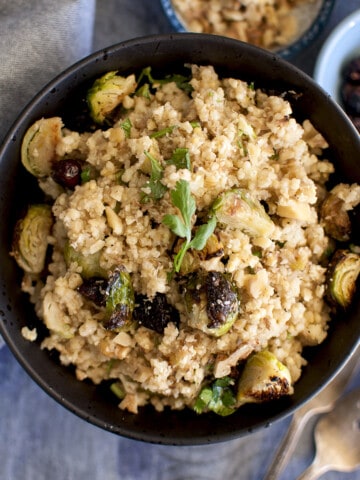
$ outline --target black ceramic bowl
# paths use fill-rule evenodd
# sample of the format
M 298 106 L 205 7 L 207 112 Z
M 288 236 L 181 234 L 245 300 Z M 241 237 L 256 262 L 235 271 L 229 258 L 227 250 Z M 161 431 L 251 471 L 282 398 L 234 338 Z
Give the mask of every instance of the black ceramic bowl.
M 181 69 L 185 63 L 213 64 L 220 75 L 237 77 L 249 81 L 269 91 L 283 92 L 290 91 L 294 112 L 298 119 L 309 118 L 330 143 L 329 157 L 335 162 L 338 173 L 337 180 L 360 183 L 360 137 L 340 108 L 306 75 L 275 55 L 255 47 L 222 37 L 183 33 L 130 40 L 89 56 L 60 75 L 39 93 L 23 112 L 6 137 L 0 153 L 0 180 L 1 256 L 0 271 L 1 287 L 0 324 L 3 337 L 18 360 L 35 381 L 52 397 L 75 414 L 100 427 L 123 436 L 148 442 L 185 445 L 224 441 L 248 434 L 290 414 L 320 390 L 338 371 L 355 348 L 360 334 L 360 310 L 359 295 L 346 315 L 333 319 L 328 337 L 324 343 L 305 352 L 308 362 L 291 398 L 266 404 L 245 406 L 229 417 L 220 417 L 212 414 L 198 415 L 189 410 L 158 413 L 151 408 L 143 408 L 137 416 L 118 409 L 107 388 L 97 387 L 90 383 L 77 381 L 71 370 L 60 365 L 55 356 L 39 348 L 40 339 L 32 343 L 23 338 L 20 331 L 24 325 L 40 327 L 28 298 L 20 290 L 21 273 L 9 255 L 13 226 L 23 206 L 38 195 L 35 181 L 20 165 L 20 147 L 24 132 L 37 119 L 43 116 L 64 115 L 67 124 L 74 118 L 69 113 L 80 107 L 84 88 L 96 77 L 107 71 L 116 69 L 123 74 L 137 71 L 150 64 L 155 72 L 163 73 Z

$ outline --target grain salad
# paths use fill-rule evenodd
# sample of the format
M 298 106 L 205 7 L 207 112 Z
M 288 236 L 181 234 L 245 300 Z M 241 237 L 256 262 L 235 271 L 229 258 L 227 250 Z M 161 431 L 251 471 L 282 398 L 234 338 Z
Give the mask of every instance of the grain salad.
M 337 264 L 346 262 L 353 281 L 360 271 L 360 260 L 351 236 L 351 212 L 360 202 L 360 185 L 339 184 L 328 190 L 327 183 L 335 167 L 326 158 L 328 143 L 307 119 L 299 124 L 285 95 L 269 94 L 238 78 L 220 78 L 212 66 L 190 65 L 188 75 L 179 74 L 157 79 L 150 69 L 124 77 L 113 71 L 96 80 L 86 96 L 93 127 L 84 132 L 69 129 L 60 117 L 38 119 L 25 134 L 22 147 L 22 164 L 38 180 L 45 202 L 31 206 L 15 227 L 12 255 L 24 271 L 22 289 L 29 295 L 37 314 L 47 328 L 47 336 L 41 340 L 41 349 L 58 351 L 61 364 L 75 367 L 76 378 L 100 384 L 107 381 L 121 408 L 137 414 L 139 408 L 150 403 L 156 410 L 192 408 L 199 413 L 211 411 L 223 416 L 235 412 L 243 403 L 268 401 L 293 393 L 305 362 L 303 348 L 320 344 L 326 337 L 332 311 L 349 305 L 354 287 L 335 284 Z M 36 330 L 24 326 L 23 337 L 35 342 Z
M 295 41 L 303 30 L 304 25 L 308 25 L 308 20 L 319 7 L 321 2 L 317 0 L 194 0 L 172 0 L 173 7 L 179 18 L 189 31 L 201 33 L 207 33 L 221 35 L 233 38 L 268 49 L 275 49 L 286 46 Z

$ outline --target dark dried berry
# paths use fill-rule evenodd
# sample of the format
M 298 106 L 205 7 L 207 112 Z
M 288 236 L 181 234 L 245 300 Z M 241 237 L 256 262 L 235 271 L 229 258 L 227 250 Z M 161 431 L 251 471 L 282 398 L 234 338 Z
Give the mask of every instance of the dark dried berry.
M 64 159 L 56 162 L 53 166 L 52 177 L 56 182 L 64 187 L 69 189 L 73 189 L 81 183 L 81 164 L 76 160 L 68 159 Z
M 78 288 L 78 292 L 82 294 L 86 298 L 94 303 L 98 306 L 105 306 L 105 295 L 108 281 L 102 278 L 93 277 L 84 281 Z
M 343 72 L 343 76 L 346 82 L 348 82 L 360 84 L 360 57 L 354 59 L 348 63 L 345 67 Z
M 342 97 L 344 104 L 344 106 L 347 112 L 356 116 L 360 115 L 360 85 L 354 85 L 349 83 L 345 83 L 341 91 Z
M 133 317 L 138 323 L 138 324 L 162 334 L 165 328 L 169 322 L 174 322 L 178 327 L 179 323 L 179 312 L 171 305 L 167 301 L 165 294 L 157 293 L 152 300 L 143 295 L 139 295 L 136 297 L 135 308 L 133 313 Z

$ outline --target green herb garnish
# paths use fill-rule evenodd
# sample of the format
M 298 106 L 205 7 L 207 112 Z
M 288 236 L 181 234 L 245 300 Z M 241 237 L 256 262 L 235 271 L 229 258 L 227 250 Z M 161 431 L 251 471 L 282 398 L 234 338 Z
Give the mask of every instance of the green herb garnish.
M 205 387 L 201 390 L 194 405 L 194 409 L 196 413 L 200 414 L 208 411 L 212 411 L 217 414 L 223 416 L 229 415 L 235 412 L 236 408 L 236 399 L 232 387 L 234 384 L 234 380 L 229 377 L 224 377 L 214 381 L 213 384 Z
M 171 191 L 171 198 L 173 205 L 179 209 L 182 216 L 170 214 L 165 215 L 162 221 L 170 230 L 178 236 L 185 239 L 180 248 L 178 253 L 174 256 L 174 271 L 179 272 L 185 254 L 188 249 L 193 248 L 197 250 L 202 250 L 205 246 L 206 242 L 213 232 L 216 226 L 216 217 L 210 218 L 208 222 L 199 226 L 192 239 L 192 218 L 196 211 L 196 205 L 193 196 L 191 195 L 189 182 L 185 180 L 179 180 L 176 184 L 175 189 Z
M 188 148 L 176 148 L 173 153 L 171 157 L 167 162 L 167 164 L 171 165 L 175 165 L 177 170 L 182 169 L 186 169 L 190 170 L 191 166 L 189 150 Z
M 191 76 L 187 76 L 179 74 L 168 75 L 161 79 L 155 79 L 152 75 L 151 71 L 151 67 L 147 67 L 142 70 L 137 82 L 139 86 L 144 79 L 147 79 L 152 86 L 163 85 L 168 83 L 175 82 L 178 88 L 184 91 L 185 93 L 189 94 L 194 90 L 190 83 Z
M 151 200 L 160 200 L 164 195 L 168 188 L 160 182 L 163 176 L 163 168 L 158 160 L 152 155 L 148 151 L 144 151 L 145 154 L 151 163 L 151 171 L 150 178 L 145 184 L 143 188 L 147 190 L 148 189 L 151 191 L 148 193 L 144 191 L 141 200 L 143 204 Z
M 129 118 L 127 118 L 124 122 L 120 124 L 120 126 L 123 130 L 126 138 L 130 138 L 131 132 L 132 124 Z
M 168 134 L 172 133 L 176 126 L 174 125 L 175 126 L 170 126 L 158 131 L 154 132 L 151 135 L 150 133 L 150 138 L 160 138 L 165 136 Z

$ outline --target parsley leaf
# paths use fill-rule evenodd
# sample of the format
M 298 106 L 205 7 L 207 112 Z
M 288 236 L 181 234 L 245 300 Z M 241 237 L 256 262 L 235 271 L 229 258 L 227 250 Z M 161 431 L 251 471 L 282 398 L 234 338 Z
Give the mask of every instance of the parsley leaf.
M 180 212 L 181 216 L 172 214 L 168 214 L 163 217 L 162 223 L 167 226 L 170 230 L 178 236 L 185 239 L 174 258 L 174 271 L 179 272 L 185 254 L 189 248 L 193 248 L 197 250 L 203 249 L 208 239 L 213 232 L 216 226 L 216 217 L 211 218 L 207 223 L 200 226 L 196 231 L 192 239 L 192 218 L 196 211 L 196 202 L 191 194 L 189 182 L 185 180 L 179 180 L 176 184 L 175 189 L 171 191 L 171 199 L 173 204 Z
M 193 90 L 193 86 L 189 83 L 192 76 L 187 76 L 179 74 L 168 75 L 161 79 L 155 79 L 152 75 L 151 70 L 151 66 L 144 68 L 141 72 L 137 82 L 138 86 L 146 78 L 152 86 L 161 85 L 166 84 L 171 82 L 175 82 L 178 88 L 182 90 L 189 95 Z
M 141 201 L 145 203 L 151 200 L 159 200 L 163 197 L 167 190 L 167 188 L 161 181 L 163 174 L 163 169 L 159 161 L 154 157 L 147 151 L 144 151 L 145 154 L 151 163 L 151 171 L 150 178 L 145 184 L 143 188 L 146 189 L 150 189 L 150 193 L 144 192 Z
M 195 412 L 200 414 L 207 411 L 212 411 L 221 416 L 226 416 L 232 414 L 236 409 L 236 399 L 233 390 L 234 380 L 229 377 L 223 377 L 214 381 L 212 385 L 205 386 L 200 392 L 194 405 Z
M 191 164 L 189 150 L 188 148 L 176 148 L 173 153 L 171 157 L 167 162 L 170 165 L 175 165 L 177 170 L 182 169 L 186 169 L 190 170 L 191 168 Z
M 131 132 L 132 124 L 129 118 L 128 117 L 125 121 L 120 124 L 120 126 L 123 130 L 126 138 L 130 138 Z

